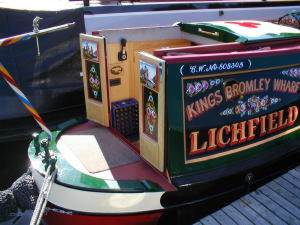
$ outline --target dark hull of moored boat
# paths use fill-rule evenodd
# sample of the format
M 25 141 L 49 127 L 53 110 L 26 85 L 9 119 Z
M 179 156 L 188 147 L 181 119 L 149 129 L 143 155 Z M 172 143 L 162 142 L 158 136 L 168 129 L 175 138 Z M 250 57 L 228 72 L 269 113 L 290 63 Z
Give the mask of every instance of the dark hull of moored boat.
M 0 48 L 0 61 L 14 78 L 22 90 L 40 114 L 47 117 L 50 121 L 54 122 L 53 113 L 58 113 L 62 115 L 68 111 L 68 117 L 78 115 L 76 111 L 83 112 L 83 93 L 82 80 L 80 76 L 80 67 L 79 38 L 79 33 L 84 32 L 83 9 L 72 9 L 56 11 L 35 11 L 19 10 L 0 8 L 0 19 L 3 25 L 0 29 L 0 38 L 2 38 L 32 31 L 32 20 L 37 16 L 44 18 L 40 22 L 40 29 L 47 28 L 72 22 L 76 23 L 75 27 L 43 36 L 39 38 L 41 55 L 37 56 L 36 42 L 35 39 L 25 41 L 9 46 Z M 23 106 L 18 100 L 15 94 L 2 78 L 0 81 L 0 103 L 1 107 L 0 116 L 0 141 L 5 140 L 27 134 L 26 129 L 29 133 L 33 131 L 29 129 L 35 125 L 29 114 Z

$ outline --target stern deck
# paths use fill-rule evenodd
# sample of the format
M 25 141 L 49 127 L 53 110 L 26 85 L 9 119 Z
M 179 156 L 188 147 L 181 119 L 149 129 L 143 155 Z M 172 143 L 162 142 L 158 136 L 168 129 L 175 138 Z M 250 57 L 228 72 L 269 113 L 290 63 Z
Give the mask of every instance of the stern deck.
M 86 174 L 103 179 L 112 180 L 149 180 L 158 184 L 166 191 L 175 190 L 174 186 L 169 183 L 167 178 L 147 163 L 126 143 L 112 133 L 109 129 L 97 124 L 93 122 L 87 122 L 70 129 L 60 137 L 57 144 L 58 148 L 65 159 L 76 169 Z

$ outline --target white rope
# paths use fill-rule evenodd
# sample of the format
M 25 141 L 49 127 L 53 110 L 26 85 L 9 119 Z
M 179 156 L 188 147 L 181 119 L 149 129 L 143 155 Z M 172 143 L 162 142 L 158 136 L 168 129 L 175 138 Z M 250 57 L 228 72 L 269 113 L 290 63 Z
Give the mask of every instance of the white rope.
M 46 172 L 43 183 L 41 187 L 39 196 L 37 200 L 36 206 L 33 213 L 31 220 L 30 225 L 39 225 L 41 221 L 43 215 L 47 204 L 49 195 L 52 185 L 53 184 L 57 173 L 57 169 L 55 168 L 53 172 L 51 173 L 50 174 L 51 168 L 50 164 Z

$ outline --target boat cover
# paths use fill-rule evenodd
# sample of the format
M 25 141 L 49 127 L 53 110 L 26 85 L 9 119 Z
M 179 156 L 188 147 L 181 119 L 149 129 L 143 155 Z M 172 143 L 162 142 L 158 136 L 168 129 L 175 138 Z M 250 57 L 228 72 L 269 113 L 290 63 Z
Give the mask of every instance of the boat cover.
M 279 17 L 278 24 L 289 26 L 292 27 L 299 29 L 300 29 L 300 11 L 296 12 L 297 11 L 290 13 L 289 13 L 280 18 Z
M 297 29 L 268 22 L 264 22 L 251 20 L 244 21 L 220 21 L 212 22 L 190 23 L 180 23 L 179 25 L 182 31 L 211 38 L 212 39 L 223 42 L 233 42 L 248 43 L 268 41 L 296 38 L 300 38 L 300 30 Z
M 79 34 L 85 31 L 83 15 L 83 9 L 79 8 L 61 10 L 57 11 L 40 11 L 20 10 L 5 8 L 0 8 L 0 38 L 7 37 L 33 31 L 32 22 L 36 15 L 44 19 L 40 21 L 40 29 L 43 29 L 72 22 L 76 23 L 75 27 L 67 30 L 56 32 L 39 37 L 41 55 L 37 57 L 37 49 L 35 39 L 18 43 L 7 47 L 0 47 L 0 61 L 7 69 L 16 80 L 20 87 L 40 113 L 44 113 L 53 111 L 57 111 L 63 108 L 67 108 L 80 103 L 73 92 L 82 92 L 82 80 L 79 74 L 80 70 L 79 38 Z M 28 113 L 17 99 L 14 93 L 4 81 L 0 78 L 0 103 L 1 107 L 0 116 L 0 120 L 29 116 Z

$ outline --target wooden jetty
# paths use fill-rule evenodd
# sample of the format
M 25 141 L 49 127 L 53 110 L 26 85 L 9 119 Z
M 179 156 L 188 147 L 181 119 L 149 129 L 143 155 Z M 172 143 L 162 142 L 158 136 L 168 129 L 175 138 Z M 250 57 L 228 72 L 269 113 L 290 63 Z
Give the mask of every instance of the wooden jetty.
M 261 225 L 270 224 L 300 224 L 300 165 L 272 181 L 252 192 L 244 196 L 214 213 L 203 218 L 194 225 L 201 225 L 199 224 L 208 225 L 231 224 L 239 224 L 248 225 L 257 224 Z

